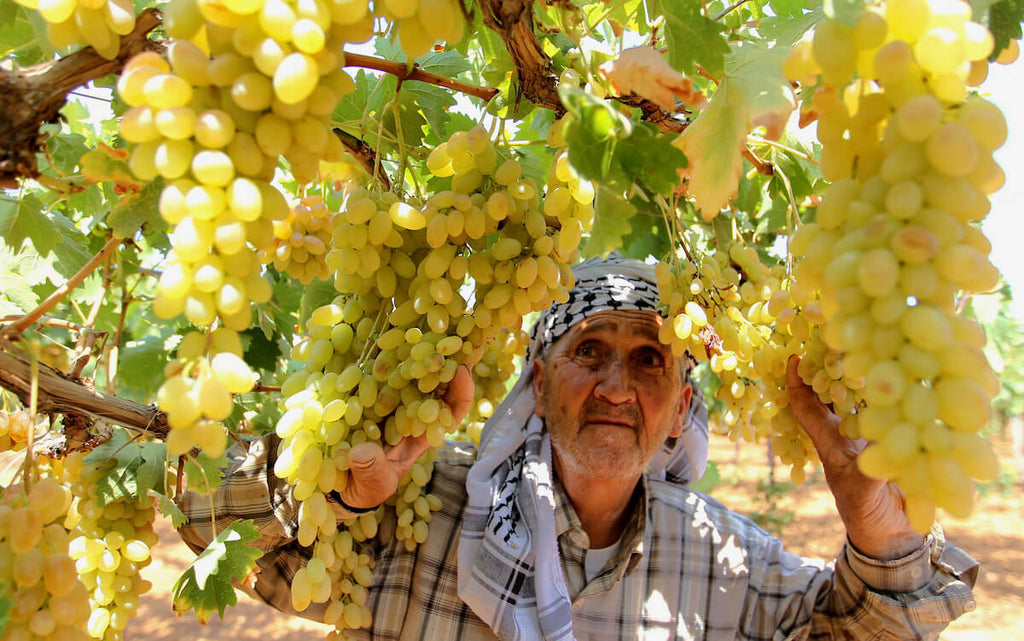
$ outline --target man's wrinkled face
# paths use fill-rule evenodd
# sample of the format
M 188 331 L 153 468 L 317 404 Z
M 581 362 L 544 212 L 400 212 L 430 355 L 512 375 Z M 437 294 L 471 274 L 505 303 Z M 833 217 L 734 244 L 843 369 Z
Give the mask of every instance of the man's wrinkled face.
M 633 310 L 600 311 L 575 325 L 551 347 L 533 366 L 537 415 L 544 417 L 551 439 L 556 470 L 594 478 L 619 478 L 638 477 L 666 438 L 680 435 L 692 390 L 684 381 L 683 365 L 657 337 L 662 318 L 655 313 Z

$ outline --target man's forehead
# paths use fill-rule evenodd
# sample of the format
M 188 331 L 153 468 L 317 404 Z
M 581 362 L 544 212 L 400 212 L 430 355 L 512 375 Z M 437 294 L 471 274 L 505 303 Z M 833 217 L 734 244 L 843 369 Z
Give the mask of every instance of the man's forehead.
M 573 334 L 588 334 L 603 331 L 617 331 L 623 329 L 628 329 L 646 335 L 653 334 L 655 338 L 664 320 L 660 315 L 652 311 L 630 310 L 604 310 L 593 314 L 583 319 L 571 327 L 569 331 Z

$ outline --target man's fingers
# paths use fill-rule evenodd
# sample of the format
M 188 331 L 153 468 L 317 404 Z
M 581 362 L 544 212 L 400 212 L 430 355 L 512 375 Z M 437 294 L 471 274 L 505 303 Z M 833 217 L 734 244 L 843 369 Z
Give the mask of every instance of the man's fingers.
M 471 409 L 474 398 L 475 386 L 469 368 L 464 365 L 460 365 L 442 398 L 452 411 L 455 426 L 459 424 Z
M 351 448 L 348 455 L 349 468 L 351 476 L 346 487 L 341 493 L 342 500 L 351 507 L 360 508 L 374 507 L 382 503 L 397 490 L 399 478 L 392 464 L 379 446 L 372 443 L 361 443 Z
M 837 429 L 840 419 L 821 402 L 814 390 L 803 382 L 798 372 L 800 358 L 795 356 L 788 360 L 786 378 L 790 404 L 796 417 L 810 437 L 815 441 L 828 434 L 827 429 Z
M 425 434 L 418 437 L 408 437 L 402 438 L 398 444 L 388 449 L 386 454 L 387 458 L 395 469 L 399 478 L 403 478 L 404 476 L 420 456 L 429 449 L 429 443 Z

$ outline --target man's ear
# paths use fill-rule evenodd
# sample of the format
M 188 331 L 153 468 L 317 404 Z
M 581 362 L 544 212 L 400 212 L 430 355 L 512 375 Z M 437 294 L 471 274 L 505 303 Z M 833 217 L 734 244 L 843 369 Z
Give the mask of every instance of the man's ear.
M 681 392 L 677 419 L 673 428 L 669 435 L 670 437 L 677 438 L 681 435 L 685 425 L 689 407 L 694 391 L 691 383 L 685 383 Z
M 544 380 L 544 371 L 543 362 L 539 359 L 535 359 L 532 364 L 532 369 L 533 377 L 532 384 L 535 401 L 534 412 L 538 417 L 545 417 L 543 386 Z

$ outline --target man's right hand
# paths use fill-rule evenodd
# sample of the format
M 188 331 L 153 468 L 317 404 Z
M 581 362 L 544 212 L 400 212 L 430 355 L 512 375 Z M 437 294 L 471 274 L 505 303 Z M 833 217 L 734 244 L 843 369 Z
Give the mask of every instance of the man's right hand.
M 349 482 L 340 495 L 346 505 L 356 508 L 372 508 L 381 504 L 397 491 L 399 483 L 415 462 L 429 447 L 425 434 L 418 437 L 405 437 L 398 444 L 383 449 L 375 443 L 361 443 L 351 448 L 348 457 L 350 476 Z M 468 413 L 472 405 L 475 387 L 468 367 L 464 365 L 459 367 L 442 398 L 452 411 L 454 424 L 459 424 Z

